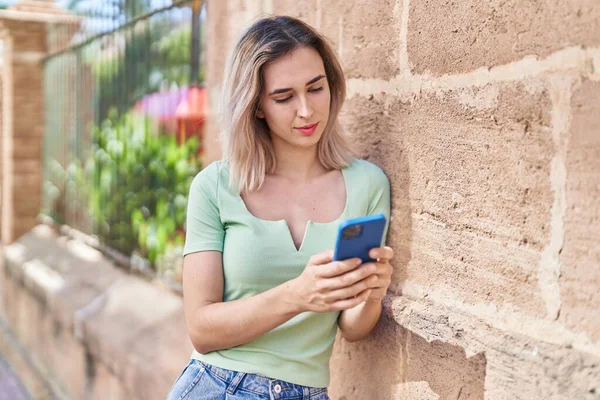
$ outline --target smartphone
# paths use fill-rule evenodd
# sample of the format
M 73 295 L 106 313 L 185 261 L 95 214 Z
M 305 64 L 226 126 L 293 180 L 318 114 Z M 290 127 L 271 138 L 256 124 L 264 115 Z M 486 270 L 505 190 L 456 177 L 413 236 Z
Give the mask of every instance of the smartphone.
M 354 258 L 359 258 L 364 262 L 362 263 L 376 261 L 369 256 L 369 252 L 372 248 L 381 247 L 386 224 L 386 218 L 382 213 L 374 215 L 351 219 L 344 222 L 339 226 L 333 260 L 338 261 Z

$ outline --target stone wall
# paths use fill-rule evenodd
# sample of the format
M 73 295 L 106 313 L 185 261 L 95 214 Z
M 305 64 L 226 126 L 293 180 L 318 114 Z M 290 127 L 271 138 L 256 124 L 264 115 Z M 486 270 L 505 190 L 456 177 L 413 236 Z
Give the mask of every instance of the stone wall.
M 0 50 L 0 155 L 2 155 L 2 138 L 4 135 L 4 114 L 3 116 L 5 98 L 4 100 L 3 66 L 3 62 L 2 60 L 4 51 Z M 3 163 L 0 157 L 0 231 L 1 233 L 2 219 L 2 197 L 1 193 L 2 189 L 3 167 Z M 0 34 L 0 42 L 2 40 Z M 1 244 L 1 237 L 0 242 Z
M 392 183 L 393 208 L 389 242 L 396 250 L 394 278 L 381 322 L 369 338 L 353 345 L 338 339 L 332 363 L 331 395 L 335 399 L 599 399 L 600 391 L 600 237 L 600 4 L 594 0 L 539 2 L 498 1 L 334 0 L 222 0 L 208 3 L 208 79 L 211 107 L 207 145 L 207 162 L 220 158 L 216 107 L 226 54 L 244 27 L 262 13 L 297 15 L 323 32 L 334 44 L 346 70 L 349 92 L 342 119 L 347 132 L 364 157 L 383 167 Z
M 27 386 L 35 398 L 118 400 L 125 399 L 164 400 L 178 375 L 188 362 L 192 349 L 186 330 L 181 297 L 157 285 L 128 274 L 117 268 L 96 250 L 81 243 L 58 234 L 47 226 L 39 225 L 3 249 L 0 273 L 0 328 L 4 328 L 5 319 L 19 344 L 8 347 L 3 345 L 2 334 L 4 329 L 0 329 L 0 351 L 4 352 L 21 346 L 35 371 L 39 373 L 52 396 L 41 397 L 39 388 Z M 28 375 L 25 366 L 13 365 L 26 384 Z

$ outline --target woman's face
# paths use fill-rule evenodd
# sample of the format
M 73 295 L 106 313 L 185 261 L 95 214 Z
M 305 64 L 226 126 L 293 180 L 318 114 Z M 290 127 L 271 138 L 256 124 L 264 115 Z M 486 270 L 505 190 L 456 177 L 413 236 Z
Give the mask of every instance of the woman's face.
M 260 103 L 257 117 L 265 119 L 271 133 L 271 138 L 275 146 L 288 145 L 305 148 L 315 146 L 321 137 L 328 122 L 330 109 L 330 92 L 323 62 L 319 53 L 311 47 L 301 47 L 269 64 L 263 70 L 263 79 L 264 85 L 260 98 Z

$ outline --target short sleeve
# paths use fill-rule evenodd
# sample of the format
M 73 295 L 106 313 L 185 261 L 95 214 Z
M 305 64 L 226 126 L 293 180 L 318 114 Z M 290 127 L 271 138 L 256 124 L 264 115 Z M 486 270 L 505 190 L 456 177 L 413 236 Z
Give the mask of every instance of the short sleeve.
M 385 245 L 387 240 L 387 234 L 390 222 L 391 209 L 390 188 L 390 184 L 388 179 L 384 172 L 380 168 L 373 165 L 373 169 L 369 175 L 369 196 L 368 215 L 372 215 L 382 213 L 386 218 L 386 225 L 384 233 L 382 245 Z
M 196 175 L 191 184 L 188 198 L 186 222 L 186 234 L 184 250 L 183 256 L 191 253 L 210 250 L 223 251 L 224 229 L 221 219 L 218 203 L 219 175 L 219 164 L 216 162 L 209 165 Z

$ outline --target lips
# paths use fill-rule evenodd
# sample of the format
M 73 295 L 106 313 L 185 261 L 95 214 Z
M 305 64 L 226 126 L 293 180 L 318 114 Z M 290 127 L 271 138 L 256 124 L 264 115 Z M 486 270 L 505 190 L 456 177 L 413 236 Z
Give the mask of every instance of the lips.
M 299 131 L 304 135 L 310 135 L 314 133 L 318 125 L 318 123 L 316 123 L 314 124 L 296 128 Z

